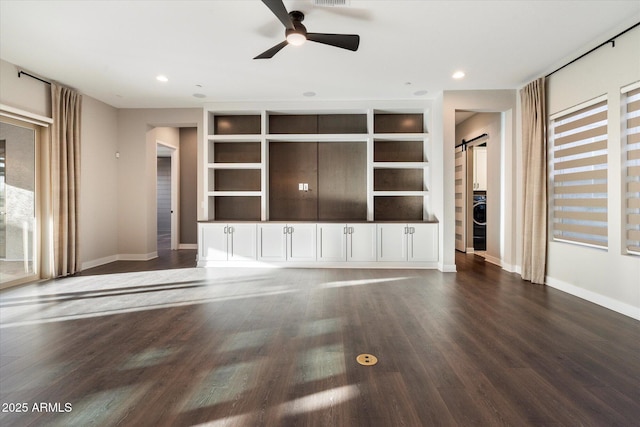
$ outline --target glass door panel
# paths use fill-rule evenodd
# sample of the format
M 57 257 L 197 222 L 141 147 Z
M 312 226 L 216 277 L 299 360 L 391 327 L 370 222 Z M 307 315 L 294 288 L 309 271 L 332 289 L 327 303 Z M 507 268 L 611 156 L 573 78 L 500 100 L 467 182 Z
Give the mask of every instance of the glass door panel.
M 36 151 L 35 130 L 31 128 L 0 122 L 0 287 L 37 278 L 38 272 L 36 253 Z

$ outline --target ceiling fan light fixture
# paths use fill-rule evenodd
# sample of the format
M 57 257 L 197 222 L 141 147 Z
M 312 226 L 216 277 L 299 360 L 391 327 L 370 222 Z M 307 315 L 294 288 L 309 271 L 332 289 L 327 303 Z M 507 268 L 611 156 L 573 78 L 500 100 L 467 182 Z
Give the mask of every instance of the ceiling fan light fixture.
M 286 39 L 288 43 L 295 46 L 299 46 L 305 43 L 306 39 L 307 41 L 305 34 L 299 32 L 291 31 L 286 35 Z

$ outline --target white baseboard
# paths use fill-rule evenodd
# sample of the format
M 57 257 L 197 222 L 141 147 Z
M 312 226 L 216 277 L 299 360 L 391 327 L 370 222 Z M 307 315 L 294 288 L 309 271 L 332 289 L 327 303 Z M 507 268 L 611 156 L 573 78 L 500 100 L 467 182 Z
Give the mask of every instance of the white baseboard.
M 105 257 L 104 257 L 97 259 L 84 262 L 81 265 L 81 269 L 84 270 L 92 268 L 113 262 L 117 261 L 118 259 L 118 255 L 113 255 Z
M 640 307 L 636 307 L 614 299 L 596 293 L 576 286 L 548 276 L 546 278 L 546 284 L 551 287 L 580 298 L 601 306 L 640 321 Z
M 179 243 L 178 249 L 197 249 L 197 243 L 190 244 L 186 243 L 181 243 L 180 245 Z
M 146 254 L 121 254 L 117 255 L 118 259 L 118 260 L 127 261 L 147 261 L 158 257 L 158 255 L 157 251 L 156 251 Z
M 158 257 L 157 252 L 153 252 L 148 254 L 118 254 L 100 258 L 83 262 L 81 265 L 81 269 L 84 270 L 96 267 L 113 262 L 118 261 L 147 261 Z
M 438 270 L 445 273 L 453 272 L 457 272 L 456 265 L 454 264 L 445 264 L 439 263 L 438 266 Z
M 487 254 L 485 256 L 485 262 L 488 262 L 492 264 L 496 265 L 500 267 L 504 267 L 503 266 L 501 259 L 499 258 L 494 257 Z

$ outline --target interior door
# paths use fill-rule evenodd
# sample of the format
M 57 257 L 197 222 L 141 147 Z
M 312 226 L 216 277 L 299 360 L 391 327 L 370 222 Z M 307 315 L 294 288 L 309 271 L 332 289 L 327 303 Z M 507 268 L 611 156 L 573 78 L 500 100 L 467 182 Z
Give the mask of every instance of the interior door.
M 458 146 L 455 150 L 455 249 L 459 251 L 466 252 L 466 201 L 467 193 L 466 188 L 467 178 L 466 173 L 467 169 L 466 160 L 466 151 L 463 150 L 463 146 Z

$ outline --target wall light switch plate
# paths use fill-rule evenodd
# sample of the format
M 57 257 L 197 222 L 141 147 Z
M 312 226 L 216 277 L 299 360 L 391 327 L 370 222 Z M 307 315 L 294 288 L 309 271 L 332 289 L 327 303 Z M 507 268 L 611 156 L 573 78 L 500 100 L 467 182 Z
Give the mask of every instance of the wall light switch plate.
M 304 189 L 304 184 L 302 183 L 300 183 L 298 184 L 299 188 L 298 186 L 299 191 L 303 191 Z
M 308 183 L 304 183 L 304 191 L 308 191 L 309 189 L 309 185 Z

